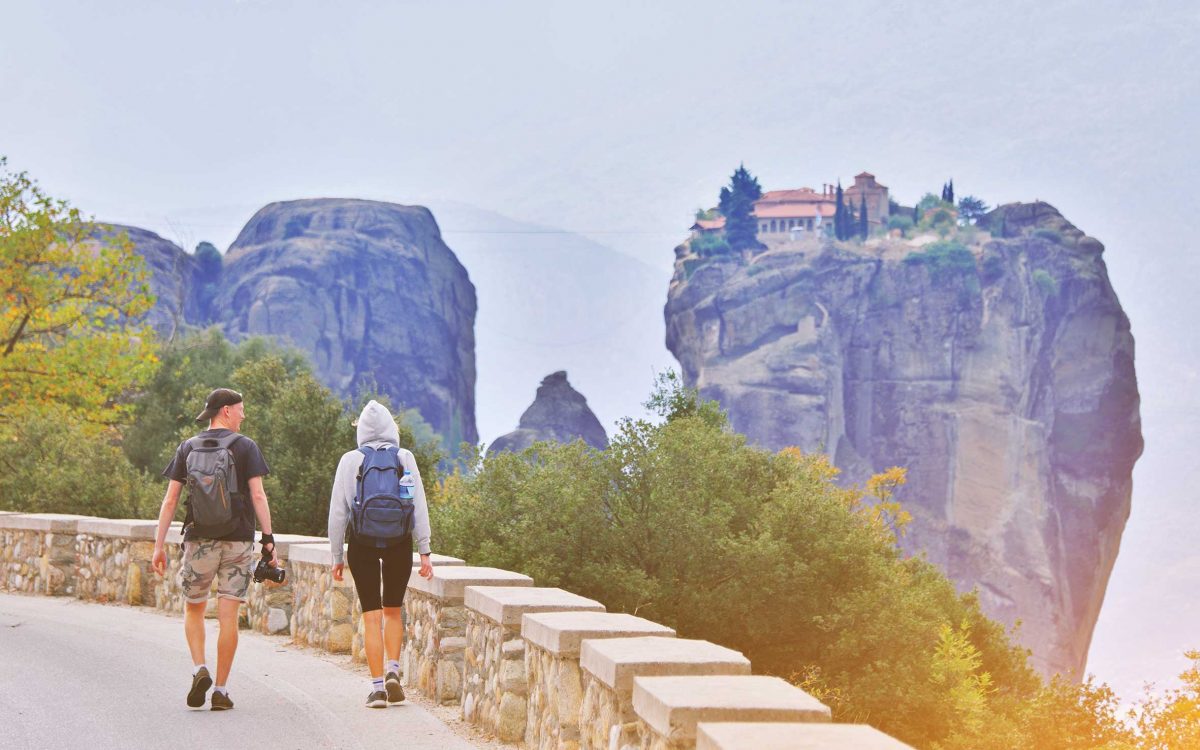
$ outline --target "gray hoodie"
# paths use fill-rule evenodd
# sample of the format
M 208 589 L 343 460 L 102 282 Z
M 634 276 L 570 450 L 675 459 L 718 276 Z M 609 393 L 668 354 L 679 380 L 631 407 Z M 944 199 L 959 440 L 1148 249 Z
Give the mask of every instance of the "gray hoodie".
M 398 430 L 391 413 L 383 405 L 371 399 L 364 408 L 357 422 L 357 445 L 378 448 L 385 445 L 397 446 L 404 469 L 410 471 L 415 481 L 414 494 L 414 538 L 416 550 L 422 554 L 430 554 L 430 526 L 427 503 L 422 480 L 412 452 L 399 446 Z M 345 453 L 339 461 L 331 494 L 328 527 L 333 563 L 342 563 L 344 559 L 343 544 L 351 515 L 357 480 L 357 473 L 365 456 L 357 449 Z

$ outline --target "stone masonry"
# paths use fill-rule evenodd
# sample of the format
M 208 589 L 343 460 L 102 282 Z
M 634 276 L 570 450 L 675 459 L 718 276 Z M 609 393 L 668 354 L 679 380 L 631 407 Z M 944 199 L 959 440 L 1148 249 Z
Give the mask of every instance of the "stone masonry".
M 532 578 L 506 570 L 466 566 L 461 559 L 435 555 L 433 580 L 412 577 L 405 605 L 404 679 L 409 688 L 447 705 L 461 702 L 463 716 L 497 739 L 533 750 L 778 750 L 785 748 L 861 747 L 865 750 L 904 750 L 909 747 L 865 725 L 828 725 L 830 710 L 801 690 L 777 678 L 749 675 L 750 663 L 739 653 L 707 642 L 676 639 L 673 629 L 627 614 L 605 612 L 602 604 L 558 589 L 534 588 Z M 167 533 L 167 573 L 159 578 L 150 568 L 155 521 L 0 512 L 0 590 L 153 607 L 177 616 L 184 610 L 177 577 L 181 560 L 178 524 Z M 361 613 L 348 569 L 343 582 L 333 582 L 328 539 L 277 535 L 288 573 L 287 586 L 252 585 L 241 624 L 269 633 L 289 631 L 295 642 L 362 659 Z
M 611 747 L 636 747 L 638 740 L 638 717 L 633 706 L 633 679 L 639 676 L 686 675 L 750 675 L 751 663 L 739 652 L 705 641 L 650 636 L 631 638 L 591 639 L 583 642 L 580 659 L 584 691 L 580 715 L 580 747 L 586 750 L 606 750 Z
M 583 700 L 583 683 L 580 665 L 580 654 L 584 639 L 648 636 L 675 637 L 674 629 L 628 614 L 575 611 L 528 614 L 523 616 L 522 635 L 526 643 L 525 660 L 529 692 L 525 746 L 531 750 L 577 750 L 580 746 L 580 716 Z
M 466 647 L 467 611 L 464 603 L 466 586 L 533 586 L 533 580 L 527 576 L 494 568 L 466 566 L 441 568 L 431 581 L 413 576 L 406 598 L 406 638 L 402 663 L 406 681 L 442 704 L 457 704 L 462 697 L 464 652 Z
M 569 611 L 605 612 L 605 607 L 598 602 L 556 588 L 469 586 L 466 590 L 467 621 L 462 710 L 463 718 L 478 725 L 505 742 L 518 742 L 524 738 L 526 729 L 528 688 L 524 657 L 525 645 L 520 632 L 522 617 L 527 613 Z

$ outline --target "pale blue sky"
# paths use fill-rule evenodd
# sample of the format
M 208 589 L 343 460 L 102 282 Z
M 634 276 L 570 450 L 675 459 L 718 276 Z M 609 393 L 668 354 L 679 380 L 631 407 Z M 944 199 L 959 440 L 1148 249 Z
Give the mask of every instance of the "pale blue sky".
M 1200 517 L 1196 502 L 1200 350 L 1194 328 L 1197 313 L 1196 202 L 1200 12 L 1194 3 L 1042 2 L 984 3 L 661 3 L 461 2 L 110 2 L 10 3 L 0 33 L 0 152 L 50 190 L 100 218 L 142 225 L 189 245 L 206 238 L 225 248 L 252 212 L 269 201 L 312 196 L 366 197 L 415 203 L 455 201 L 578 232 L 665 271 L 694 207 L 711 204 L 732 168 L 744 161 L 766 188 L 816 186 L 869 169 L 904 203 L 954 177 L 959 194 L 976 194 L 991 203 L 1042 198 L 1106 244 L 1109 269 L 1136 336 L 1147 450 L 1135 473 L 1134 510 L 1095 639 L 1090 669 L 1128 695 L 1145 679 L 1166 680 L 1183 666 L 1182 649 L 1200 647 Z

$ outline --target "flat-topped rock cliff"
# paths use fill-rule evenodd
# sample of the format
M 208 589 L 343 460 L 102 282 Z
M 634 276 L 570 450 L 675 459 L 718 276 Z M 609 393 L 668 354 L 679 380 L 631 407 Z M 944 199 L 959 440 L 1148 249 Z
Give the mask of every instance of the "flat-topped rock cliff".
M 426 208 L 350 199 L 310 199 L 271 204 L 258 211 L 225 255 L 221 291 L 212 307 L 219 322 L 232 339 L 267 334 L 289 342 L 308 353 L 318 377 L 342 396 L 352 394 L 361 386 L 373 384 L 399 404 L 418 409 L 451 450 L 461 441 L 476 442 L 474 325 L 476 310 L 475 290 L 463 266 L 443 241 L 433 215 Z
M 607 435 L 602 425 L 587 404 L 586 398 L 569 384 L 566 371 L 559 371 L 546 376 L 540 383 L 534 401 L 521 416 L 518 428 L 495 439 L 488 448 L 489 452 L 509 451 L 520 452 L 537 441 L 569 442 L 581 438 L 594 448 L 603 449 L 608 445 Z
M 899 497 L 915 518 L 903 543 L 911 551 L 923 550 L 965 590 L 978 588 L 985 611 L 1007 625 L 1022 621 L 1017 639 L 1030 648 L 1039 671 L 1080 676 L 1130 506 L 1132 467 L 1143 449 L 1131 327 L 1108 280 L 1100 243 L 1077 229 L 1046 203 L 1003 205 L 954 239 L 926 244 L 894 238 L 855 244 L 818 240 L 783 245 L 752 257 L 698 258 L 681 245 L 665 311 L 668 347 L 681 363 L 685 382 L 724 405 L 734 428 L 767 448 L 796 447 L 829 453 L 851 483 L 894 465 L 907 468 L 908 480 Z

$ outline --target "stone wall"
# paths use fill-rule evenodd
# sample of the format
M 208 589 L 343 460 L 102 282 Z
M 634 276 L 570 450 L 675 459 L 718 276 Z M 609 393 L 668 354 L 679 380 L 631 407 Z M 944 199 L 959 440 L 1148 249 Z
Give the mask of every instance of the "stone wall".
M 3 563 L 4 573 L 0 581 L 0 588 L 6 590 L 56 596 L 72 596 L 75 592 L 77 566 L 76 539 L 76 523 L 83 517 L 59 514 L 6 514 L 0 517 L 0 559 Z
M 430 581 L 413 574 L 405 604 L 405 643 L 402 661 L 406 686 L 444 704 L 461 703 L 463 716 L 502 741 L 534 750 L 773 750 L 777 748 L 854 746 L 879 750 L 903 750 L 907 746 L 864 725 L 828 725 L 829 709 L 801 690 L 777 678 L 750 676 L 750 664 L 741 654 L 707 642 L 676 639 L 673 629 L 627 614 L 605 612 L 602 604 L 558 589 L 534 587 L 530 577 L 494 568 L 466 566 L 462 560 L 434 555 L 435 575 Z M 181 560 L 179 527 L 167 534 L 167 574 L 159 578 L 150 567 L 156 521 L 0 512 L 0 590 L 152 607 L 177 616 L 184 608 L 177 578 Z M 342 582 L 332 580 L 330 543 L 323 538 L 277 535 L 280 556 L 288 572 L 286 586 L 251 585 L 241 625 L 270 633 L 289 631 L 295 642 L 363 659 L 362 615 L 348 569 Z

